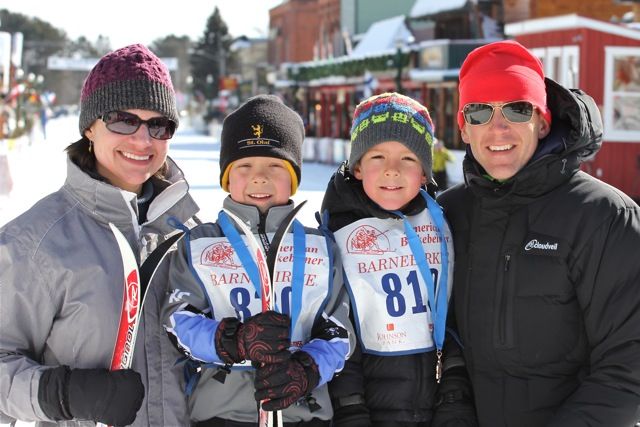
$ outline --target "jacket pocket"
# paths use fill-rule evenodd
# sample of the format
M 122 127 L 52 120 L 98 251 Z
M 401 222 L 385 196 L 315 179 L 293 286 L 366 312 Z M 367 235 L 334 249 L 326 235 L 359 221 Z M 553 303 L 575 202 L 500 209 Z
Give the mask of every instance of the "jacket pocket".
M 569 274 L 565 258 L 559 254 L 540 255 L 522 252 L 516 255 L 515 260 L 510 266 L 515 269 L 517 285 L 514 304 L 515 324 L 515 335 L 519 341 L 518 346 L 521 359 L 525 365 L 535 367 L 543 364 L 559 373 L 573 370 L 585 354 L 586 340 L 581 313 L 574 287 Z
M 501 263 L 499 265 L 500 270 L 497 275 L 496 296 L 496 307 L 494 323 L 494 343 L 496 348 L 505 349 L 510 348 L 514 346 L 514 285 L 513 268 L 512 264 L 513 256 L 513 251 L 508 251 L 502 257 Z

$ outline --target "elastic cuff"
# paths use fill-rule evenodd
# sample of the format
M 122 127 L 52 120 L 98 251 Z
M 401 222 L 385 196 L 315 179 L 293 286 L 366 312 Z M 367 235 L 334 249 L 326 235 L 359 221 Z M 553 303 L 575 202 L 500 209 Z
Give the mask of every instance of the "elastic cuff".
M 42 373 L 39 383 L 38 394 L 38 399 L 40 407 L 43 413 L 52 420 L 59 421 L 72 419 L 73 417 L 70 412 L 69 407 L 68 384 L 71 371 L 68 366 L 63 365 L 55 368 L 48 369 Z
M 348 396 L 340 397 L 332 399 L 332 403 L 334 411 L 344 407 L 358 405 L 365 405 L 365 397 L 361 394 L 353 394 Z
M 238 353 L 238 348 L 237 333 L 241 323 L 237 318 L 229 317 L 221 320 L 216 332 L 216 350 L 223 362 L 227 364 L 239 363 L 243 361 Z

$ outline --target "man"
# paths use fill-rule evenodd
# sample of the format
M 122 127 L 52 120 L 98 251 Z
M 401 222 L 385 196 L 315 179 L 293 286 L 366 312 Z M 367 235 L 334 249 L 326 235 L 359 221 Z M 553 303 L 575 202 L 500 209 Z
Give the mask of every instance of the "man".
M 602 123 L 594 100 L 580 90 L 567 90 L 544 76 L 540 61 L 515 41 L 502 41 L 479 47 L 468 55 L 460 71 L 460 108 L 457 121 L 468 149 L 463 165 L 466 180 L 438 197 L 452 226 L 456 259 L 453 291 L 455 318 L 463 344 L 481 426 L 547 426 L 559 427 L 586 426 L 629 427 L 637 420 L 640 401 L 640 271 L 637 252 L 640 247 L 640 208 L 621 192 L 578 170 L 581 162 L 596 153 L 602 142 Z

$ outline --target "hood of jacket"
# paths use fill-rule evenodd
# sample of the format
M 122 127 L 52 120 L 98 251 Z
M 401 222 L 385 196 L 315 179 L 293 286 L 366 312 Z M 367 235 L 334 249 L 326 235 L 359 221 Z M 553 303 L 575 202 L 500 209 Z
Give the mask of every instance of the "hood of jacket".
M 594 100 L 580 89 L 567 89 L 550 79 L 546 78 L 547 103 L 552 113 L 552 124 L 550 133 L 540 141 L 536 151 L 529 162 L 511 178 L 503 182 L 492 181 L 486 177 L 486 172 L 473 156 L 469 146 L 463 164 L 465 182 L 474 192 L 491 197 L 500 197 L 511 196 L 525 201 L 549 192 L 566 181 L 578 171 L 582 162 L 594 156 L 600 148 L 602 143 L 603 127 L 600 112 Z

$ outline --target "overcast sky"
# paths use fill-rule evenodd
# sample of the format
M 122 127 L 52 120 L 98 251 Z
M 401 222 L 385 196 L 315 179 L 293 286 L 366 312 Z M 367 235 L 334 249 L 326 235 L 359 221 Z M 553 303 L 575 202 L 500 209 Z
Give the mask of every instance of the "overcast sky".
M 113 49 L 134 43 L 150 44 L 153 40 L 172 34 L 179 36 L 187 35 L 194 41 L 202 36 L 208 18 L 217 6 L 232 36 L 266 37 L 268 28 L 268 10 L 282 3 L 282 0 L 159 0 L 155 1 L 143 0 L 111 0 L 103 2 L 81 2 L 73 0 L 0 0 L 0 9 L 7 9 L 11 12 L 39 18 L 66 32 L 69 38 L 75 39 L 82 35 L 94 43 L 99 34 L 109 37 Z

